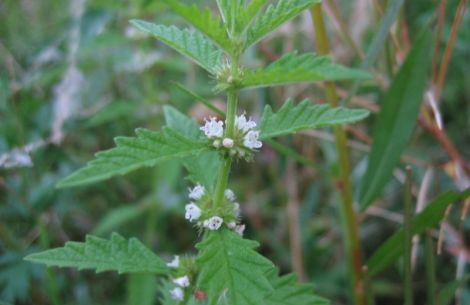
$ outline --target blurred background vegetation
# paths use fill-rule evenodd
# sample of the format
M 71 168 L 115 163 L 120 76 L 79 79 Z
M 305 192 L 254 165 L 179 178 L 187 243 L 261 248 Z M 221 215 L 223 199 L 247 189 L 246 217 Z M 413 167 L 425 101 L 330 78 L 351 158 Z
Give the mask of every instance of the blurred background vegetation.
M 0 0 L 0 304 L 123 304 L 136 305 L 157 304 L 156 279 L 143 275 L 128 277 L 63 269 L 49 269 L 23 261 L 23 257 L 32 252 L 62 245 L 68 240 L 83 240 L 87 232 L 107 238 L 114 230 L 127 237 L 137 236 L 164 257 L 194 250 L 195 232 L 184 220 L 182 212 L 189 184 L 184 178 L 185 172 L 176 161 L 86 187 L 58 190 L 54 186 L 57 181 L 89 161 L 95 152 L 112 147 L 115 135 L 131 136 L 137 126 L 158 130 L 163 123 L 162 106 L 170 104 L 199 120 L 212 114 L 176 86 L 175 82 L 183 83 L 200 95 L 223 107 L 223 100 L 212 91 L 213 81 L 202 71 L 163 45 L 130 27 L 127 20 L 138 18 L 169 24 L 185 24 L 158 0 L 40 0 Z M 331 299 L 334 304 L 349 304 L 347 265 L 342 244 L 342 232 L 335 179 L 338 164 L 331 129 L 300 134 L 282 141 L 316 164 L 315 170 L 276 153 L 266 144 L 253 163 L 239 163 L 230 186 L 238 195 L 248 227 L 246 236 L 262 243 L 261 251 L 285 271 L 296 269 L 302 279 L 314 282 L 318 293 Z M 351 105 L 375 110 L 379 106 L 386 87 L 421 29 L 430 22 L 436 23 L 439 0 L 405 2 L 374 68 L 382 83 L 368 82 L 362 85 Z M 334 61 L 358 68 L 364 53 L 377 29 L 389 0 L 324 1 Z M 470 158 L 470 14 L 464 16 L 458 33 L 439 106 L 448 137 L 465 160 Z M 416 192 L 426 183 L 428 199 L 445 190 L 468 187 L 468 179 L 457 173 L 445 149 L 427 129 L 417 126 L 403 159 L 413 167 Z M 458 205 L 448 214 L 441 255 L 435 257 L 438 290 L 448 292 L 450 302 L 457 287 L 459 304 L 470 304 L 468 276 L 470 217 L 460 220 L 462 206 Z M 380 200 L 359 215 L 361 239 L 366 260 L 400 225 L 403 194 L 402 164 Z M 253 67 L 266 63 L 291 50 L 311 51 L 316 49 L 311 15 L 307 11 L 250 51 L 244 62 Z M 289 96 L 299 100 L 307 97 L 321 104 L 325 100 L 322 84 L 252 90 L 242 94 L 241 107 L 256 119 L 266 103 L 278 108 Z M 376 116 L 372 115 L 369 119 L 348 129 L 354 167 L 353 182 L 357 191 L 366 167 L 366 157 Z M 370 287 L 380 305 L 402 303 L 401 261 L 372 280 Z M 425 287 L 423 250 L 418 248 L 414 279 L 416 304 L 424 304 Z M 443 51 L 448 41 L 459 0 L 448 0 L 440 46 Z M 351 83 L 339 83 L 339 92 L 347 92 Z M 289 229 L 291 223 L 300 223 L 300 233 Z M 197 1 L 202 5 L 215 6 L 215 1 Z M 455 281 L 456 275 L 464 281 Z

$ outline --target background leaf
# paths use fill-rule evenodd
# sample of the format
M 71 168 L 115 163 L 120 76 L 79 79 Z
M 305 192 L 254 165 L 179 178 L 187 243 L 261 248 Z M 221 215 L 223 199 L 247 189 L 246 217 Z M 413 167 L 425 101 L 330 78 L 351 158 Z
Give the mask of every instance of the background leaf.
M 423 233 L 425 229 L 435 226 L 440 222 L 448 205 L 457 201 L 470 197 L 470 189 L 468 189 L 464 192 L 460 193 L 452 191 L 441 194 L 427 205 L 425 209 L 414 217 L 411 227 L 412 234 L 419 234 Z M 399 229 L 396 233 L 385 241 L 374 253 L 369 259 L 367 263 L 370 277 L 376 275 L 389 266 L 403 253 L 404 237 L 403 229 Z
M 367 169 L 363 179 L 360 191 L 360 202 L 362 208 L 366 208 L 379 195 L 390 178 L 396 165 L 410 138 L 416 122 L 424 92 L 428 76 L 427 72 L 429 67 L 430 49 L 432 40 L 429 32 L 425 32 L 418 40 L 408 55 L 404 63 L 395 77 L 385 97 L 374 128 L 372 148 L 369 156 Z
M 321 0 L 279 0 L 277 3 L 269 5 L 265 11 L 261 13 L 254 23 L 248 30 L 246 45 L 247 48 L 258 41 L 281 25 L 299 14 L 314 3 L 319 3 Z
M 183 164 L 188 171 L 189 174 L 187 178 L 193 183 L 195 184 L 199 183 L 205 186 L 208 190 L 213 191 L 215 187 L 218 170 L 221 164 L 220 155 L 214 151 L 208 151 L 197 155 L 188 157 L 183 160 Z M 180 132 L 189 136 L 194 139 L 198 139 L 202 134 L 199 128 L 200 127 L 195 120 L 188 117 L 172 106 L 164 106 L 164 110 L 165 120 L 168 126 Z
M 218 49 L 211 43 L 200 33 L 196 31 L 190 31 L 186 29 L 181 30 L 173 26 L 168 27 L 163 25 L 158 25 L 140 20 L 131 20 L 130 23 L 140 30 L 153 35 L 158 39 L 190 59 L 209 72 L 213 74 L 215 73 L 215 69 L 221 62 L 222 51 Z
M 194 155 L 209 150 L 205 144 L 186 137 L 169 128 L 165 128 L 160 132 L 156 132 L 144 129 L 136 129 L 137 138 L 123 137 L 117 137 L 115 140 L 117 147 L 103 152 L 96 153 L 96 159 L 90 162 L 83 168 L 62 180 L 56 185 L 59 187 L 67 187 L 87 184 L 107 179 L 116 175 L 123 175 L 139 168 L 155 166 L 158 162 Z
M 219 17 L 213 15 L 209 8 L 200 9 L 197 4 L 187 5 L 183 4 L 181 1 L 175 0 L 164 0 L 170 8 L 181 16 L 209 38 L 221 48 L 229 52 L 232 48 L 232 43 L 228 37 L 224 27 Z
M 269 281 L 265 275 L 267 271 L 274 267 L 272 263 L 253 249 L 259 246 L 257 242 L 244 239 L 237 234 L 224 228 L 217 231 L 208 232 L 205 239 L 196 246 L 200 250 L 200 254 L 196 262 L 200 271 L 199 273 L 197 285 L 206 292 L 208 296 L 209 304 L 218 304 L 218 302 L 241 305 L 258 305 L 263 303 L 264 296 L 271 293 L 273 289 Z
M 329 301 L 314 294 L 312 285 L 298 283 L 297 276 L 294 274 L 290 274 L 282 276 L 278 276 L 276 270 L 272 270 L 269 275 L 269 278 L 274 289 L 274 293 L 266 298 L 264 304 L 267 305 L 327 305 L 331 303 Z
M 29 255 L 25 258 L 26 260 L 51 266 L 64 267 L 74 267 L 80 270 L 87 269 L 95 269 L 97 273 L 107 271 L 116 271 L 119 273 L 149 273 L 164 274 L 168 272 L 168 268 L 165 262 L 156 255 L 135 238 L 127 240 L 118 234 L 114 232 L 108 242 L 108 240 L 88 235 L 85 242 L 67 242 L 64 247 L 49 250 Z
M 359 109 L 332 108 L 328 105 L 314 105 L 310 100 L 305 100 L 295 106 L 292 100 L 288 100 L 277 113 L 273 113 L 271 108 L 268 104 L 264 110 L 261 120 L 259 129 L 261 132 L 260 137 L 264 139 L 294 133 L 303 130 L 331 126 L 339 124 L 353 123 L 368 116 L 369 112 L 365 110 Z
M 369 78 L 369 74 L 363 71 L 347 68 L 340 65 L 333 64 L 329 58 L 324 56 L 319 56 L 313 53 L 308 53 L 299 55 L 295 52 L 291 52 L 278 59 L 265 68 L 261 68 L 254 71 L 245 71 L 245 75 L 242 81 L 241 87 L 246 88 L 266 87 L 270 86 L 283 85 L 294 83 L 311 82 L 322 80 L 336 80 L 359 79 L 357 78 L 365 79 Z

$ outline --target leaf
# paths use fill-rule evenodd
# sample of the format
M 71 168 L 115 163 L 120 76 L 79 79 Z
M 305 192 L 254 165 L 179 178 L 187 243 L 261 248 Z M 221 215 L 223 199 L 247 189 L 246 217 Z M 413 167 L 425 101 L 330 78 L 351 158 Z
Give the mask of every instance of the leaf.
M 145 207 L 138 205 L 129 205 L 131 206 L 126 206 L 115 208 L 108 212 L 104 217 L 97 225 L 93 230 L 93 234 L 100 235 L 108 234 L 122 225 L 128 222 L 141 216 L 145 211 Z
M 428 31 L 418 39 L 402 66 L 394 78 L 389 90 L 385 96 L 382 107 L 373 130 L 373 141 L 366 172 L 362 181 L 362 186 L 360 190 L 360 202 L 363 209 L 369 206 L 380 194 L 392 175 L 393 170 L 399 161 L 402 153 L 405 149 L 413 131 L 420 108 L 428 76 L 428 64 L 430 56 L 431 37 Z
M 135 273 L 129 275 L 127 281 L 127 305 L 135 305 L 137 304 L 142 305 L 151 305 L 155 304 L 155 301 L 157 289 L 157 281 L 154 275 L 146 273 Z
M 226 29 L 228 33 L 232 33 L 234 36 L 238 36 L 244 32 L 246 28 L 250 26 L 254 18 L 260 11 L 262 7 L 266 4 L 267 0 L 255 0 L 249 1 L 248 5 L 246 0 L 216 0 Z
M 204 34 L 220 47 L 228 52 L 232 49 L 232 42 L 228 37 L 220 19 L 212 14 L 209 8 L 200 9 L 197 4 L 186 5 L 177 0 L 165 0 L 165 3 L 174 11 L 190 23 L 197 29 Z
M 368 116 L 369 112 L 365 110 L 360 109 L 332 108 L 328 105 L 315 105 L 307 99 L 295 106 L 292 100 L 288 100 L 277 113 L 273 113 L 271 108 L 268 104 L 264 110 L 261 120 L 260 127 L 260 137 L 263 139 L 284 135 L 297 132 L 301 130 L 325 127 L 340 124 L 352 123 L 360 120 Z
M 265 12 L 262 12 L 249 29 L 247 35 L 246 48 L 247 48 L 255 43 L 284 23 L 301 13 L 305 9 L 314 4 L 320 2 L 320 0 L 279 0 L 276 4 L 272 4 L 268 6 Z
M 175 108 L 166 104 L 163 109 L 166 125 L 176 131 L 192 139 L 199 139 L 202 133 L 198 124 L 194 118 L 190 118 Z
M 218 302 L 241 305 L 257 305 L 262 304 L 265 296 L 273 292 L 273 288 L 266 276 L 266 272 L 273 267 L 272 263 L 253 249 L 259 246 L 257 242 L 244 239 L 237 234 L 224 228 L 217 231 L 208 232 L 206 238 L 196 246 L 200 250 L 200 254 L 196 261 L 199 271 L 197 286 L 206 292 L 208 296 L 209 305 L 218 304 Z
M 465 285 L 466 283 L 470 278 L 468 275 L 463 278 L 455 280 L 447 284 L 440 290 L 438 298 L 438 304 L 441 305 L 446 305 L 450 304 L 453 298 L 455 297 L 456 291 L 458 289 Z
M 425 209 L 414 217 L 411 227 L 412 235 L 423 233 L 427 227 L 428 228 L 435 226 L 440 222 L 447 207 L 450 204 L 457 201 L 462 200 L 470 196 L 470 189 L 468 189 L 462 193 L 450 191 L 440 195 L 427 205 Z M 392 264 L 403 252 L 403 248 L 404 244 L 403 240 L 404 236 L 403 229 L 400 229 L 392 236 L 380 246 L 370 258 L 367 263 L 370 276 L 374 276 L 382 271 Z
M 213 191 L 215 187 L 218 171 L 221 163 L 219 153 L 212 151 L 208 151 L 195 156 L 189 157 L 184 159 L 183 163 L 189 173 L 188 179 L 195 184 L 199 183 L 205 186 L 208 190 Z M 173 107 L 169 106 L 164 106 L 164 110 L 165 120 L 168 126 L 182 133 L 190 136 L 191 138 L 196 139 L 202 134 L 197 123 L 194 119 L 191 119 Z
M 319 56 L 313 53 L 309 53 L 298 55 L 297 52 L 292 52 L 285 55 L 265 68 L 261 68 L 254 71 L 246 71 L 240 87 L 245 88 L 251 88 L 272 86 L 303 82 L 311 82 L 323 80 L 332 80 L 363 79 L 369 78 L 369 74 L 363 71 L 351 69 L 340 65 L 332 64 L 328 56 Z
M 265 298 L 264 305 L 327 305 L 331 303 L 329 301 L 314 294 L 312 285 L 304 284 L 299 284 L 295 274 L 290 274 L 283 276 L 278 276 L 276 270 L 272 270 L 269 274 L 269 278 L 274 289 L 274 293 Z
M 152 35 L 177 51 L 190 59 L 210 73 L 215 74 L 215 69 L 221 62 L 222 51 L 218 49 L 200 33 L 196 31 L 190 31 L 186 29 L 181 30 L 173 26 L 168 27 L 163 25 L 158 25 L 140 20 L 131 20 L 130 23 L 140 30 Z
M 221 165 L 220 153 L 213 151 L 209 151 L 200 154 L 197 156 L 187 158 L 183 163 L 189 174 L 187 178 L 194 184 L 200 183 L 208 189 L 211 193 L 215 191 L 216 182 L 218 177 L 217 174 Z
M 87 166 L 79 170 L 62 180 L 56 185 L 59 187 L 67 187 L 87 184 L 107 179 L 116 175 L 123 175 L 142 167 L 151 167 L 160 162 L 178 158 L 186 157 L 198 154 L 209 149 L 204 143 L 188 138 L 169 128 L 165 128 L 160 132 L 156 132 L 145 129 L 136 129 L 137 138 L 125 137 L 117 137 L 115 140 L 117 147 L 103 152 L 96 153 L 96 159 L 88 163 Z
M 116 271 L 119 273 L 149 273 L 164 274 L 168 272 L 168 268 L 165 262 L 156 255 L 135 238 L 127 240 L 118 234 L 113 232 L 110 240 L 99 238 L 94 236 L 88 235 L 85 242 L 67 242 L 64 247 L 53 249 L 38 253 L 28 255 L 25 260 L 44 264 L 48 266 L 67 267 L 74 267 L 80 270 L 87 269 L 95 269 L 97 273 L 107 271 Z

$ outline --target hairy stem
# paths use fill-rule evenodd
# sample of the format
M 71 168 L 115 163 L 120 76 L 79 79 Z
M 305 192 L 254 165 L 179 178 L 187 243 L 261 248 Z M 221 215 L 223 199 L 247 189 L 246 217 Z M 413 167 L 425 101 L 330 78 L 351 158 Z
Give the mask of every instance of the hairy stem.
M 225 190 L 227 186 L 232 162 L 232 156 L 226 156 L 223 161 L 222 165 L 219 171 L 215 193 L 214 200 L 214 206 L 217 207 L 221 206 Z M 226 120 L 225 137 L 233 138 L 235 130 L 235 119 L 237 110 L 238 96 L 238 91 L 234 88 L 230 88 L 227 94 L 227 109 Z M 238 71 L 238 57 L 234 56 L 233 55 L 231 67 L 232 77 L 235 78 Z
M 344 216 L 342 219 L 345 236 L 345 244 L 351 270 L 353 289 L 353 297 L 355 305 L 365 305 L 366 301 L 363 282 L 361 245 L 360 244 L 357 217 L 353 207 L 353 198 L 352 187 L 350 177 L 351 173 L 349 159 L 349 152 L 347 146 L 347 139 L 345 131 L 341 125 L 334 128 L 336 147 L 339 156 L 340 174 L 340 178 L 339 189 L 341 193 L 342 201 L 341 211 Z M 315 36 L 318 49 L 320 54 L 326 55 L 330 53 L 328 42 L 327 35 L 322 13 L 321 4 L 314 4 L 311 9 L 315 30 Z M 338 107 L 338 100 L 335 84 L 332 82 L 327 82 L 325 87 L 327 100 L 332 107 Z

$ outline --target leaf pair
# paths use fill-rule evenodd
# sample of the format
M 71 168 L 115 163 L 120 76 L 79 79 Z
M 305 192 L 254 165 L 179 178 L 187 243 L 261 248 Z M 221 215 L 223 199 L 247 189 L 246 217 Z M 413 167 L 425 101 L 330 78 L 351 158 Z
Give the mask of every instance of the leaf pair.
M 66 187 L 87 184 L 107 179 L 113 176 L 126 174 L 134 170 L 144 167 L 152 167 L 163 161 L 174 159 L 183 160 L 193 177 L 195 183 L 197 178 L 210 189 L 213 187 L 218 166 L 218 155 L 201 138 L 201 133 L 197 124 L 194 120 L 190 119 L 172 107 L 165 107 L 165 116 L 169 127 L 165 127 L 160 133 L 144 129 L 136 129 L 137 138 L 119 137 L 115 140 L 117 147 L 107 151 L 96 153 L 96 159 L 88 163 L 88 165 L 62 180 L 58 183 L 58 187 Z M 295 107 L 291 99 L 275 114 L 270 106 L 266 106 L 261 119 L 260 126 L 261 139 L 265 139 L 294 133 L 302 130 L 355 122 L 367 116 L 368 112 L 364 110 L 337 108 L 332 108 L 326 105 L 315 105 L 306 99 Z M 208 159 L 215 159 L 216 163 L 211 165 L 211 169 L 207 169 L 205 164 Z

